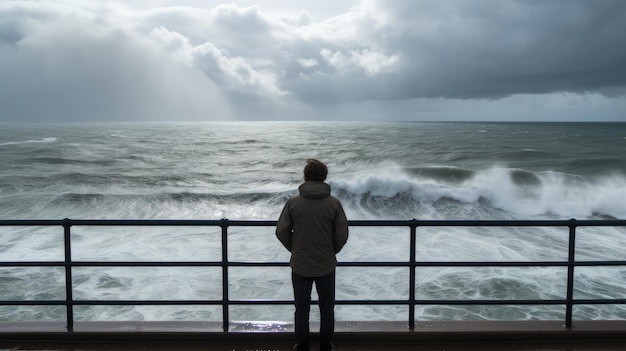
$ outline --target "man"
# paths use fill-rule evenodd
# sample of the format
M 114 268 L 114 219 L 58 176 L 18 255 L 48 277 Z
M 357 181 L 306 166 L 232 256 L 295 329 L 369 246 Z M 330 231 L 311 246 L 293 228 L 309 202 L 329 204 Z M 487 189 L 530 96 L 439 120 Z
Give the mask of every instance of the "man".
M 308 159 L 304 171 L 304 183 L 299 186 L 299 194 L 288 200 L 278 220 L 276 231 L 276 236 L 291 254 L 290 265 L 292 269 L 292 279 L 295 303 L 295 318 L 296 350 L 309 351 L 309 317 L 312 286 L 314 281 L 319 298 L 320 320 L 320 351 L 331 351 L 334 331 L 335 269 L 337 264 L 336 255 L 345 244 L 348 238 L 348 226 L 346 216 L 339 200 L 331 195 L 331 187 L 325 182 L 328 172 L 326 164 L 314 159 Z

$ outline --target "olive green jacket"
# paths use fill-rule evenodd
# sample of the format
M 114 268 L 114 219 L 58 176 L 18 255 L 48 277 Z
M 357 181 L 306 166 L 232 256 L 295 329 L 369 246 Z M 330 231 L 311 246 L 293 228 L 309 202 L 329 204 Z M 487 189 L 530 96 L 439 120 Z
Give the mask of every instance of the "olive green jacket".
M 332 273 L 337 265 L 336 254 L 343 248 L 348 238 L 348 223 L 343 207 L 338 199 L 330 195 L 330 185 L 320 181 L 308 181 L 299 186 L 299 194 L 289 199 L 285 205 L 279 218 L 276 229 L 276 235 L 285 248 L 291 252 L 290 266 L 296 274 L 307 277 L 319 277 Z

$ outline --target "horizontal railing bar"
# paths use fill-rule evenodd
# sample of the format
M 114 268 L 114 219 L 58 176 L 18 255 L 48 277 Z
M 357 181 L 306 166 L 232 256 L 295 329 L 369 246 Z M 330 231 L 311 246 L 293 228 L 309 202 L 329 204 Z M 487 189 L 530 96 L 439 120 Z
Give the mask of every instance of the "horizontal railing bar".
M 574 265 L 577 266 L 622 266 L 622 265 L 626 266 L 626 261 L 576 261 Z
M 335 305 L 408 305 L 412 303 L 419 305 L 562 305 L 566 303 L 567 299 L 560 299 L 556 300 L 466 300 L 416 300 L 413 302 L 406 300 L 336 300 Z M 260 300 L 229 300 L 229 305 L 243 305 L 293 305 L 293 300 Z M 312 300 L 311 304 L 319 304 L 318 300 Z M 620 304 L 622 300 L 617 300 L 616 304 Z M 607 300 L 603 303 L 610 303 Z
M 414 220 L 398 221 L 354 220 L 348 221 L 350 226 L 442 226 L 500 226 L 504 227 L 519 226 L 527 226 L 531 227 L 540 226 L 542 227 L 549 226 L 626 226 L 626 220 L 576 220 L 572 219 L 568 220 L 418 220 Z
M 228 222 L 231 226 L 233 221 L 227 220 L 115 220 L 79 219 L 64 219 L 62 220 L 0 220 L 0 226 L 43 226 L 60 225 L 83 226 L 219 226 Z M 271 225 L 271 223 L 277 221 L 251 221 L 247 224 L 262 225 Z
M 563 261 L 506 261 L 500 262 L 494 261 L 470 262 L 419 261 L 414 263 L 398 261 L 391 262 L 387 261 L 374 262 L 370 261 L 366 262 L 338 262 L 338 266 L 349 267 L 409 267 L 413 265 L 417 267 L 550 267 L 567 266 L 569 262 Z M 175 266 L 186 267 L 214 267 L 224 265 L 218 261 L 122 261 L 118 262 L 108 261 L 73 261 L 71 266 L 78 267 L 171 267 Z M 61 267 L 65 265 L 64 262 L 56 261 L 13 261 L 11 262 L 0 262 L 0 267 Z M 235 267 L 285 267 L 289 266 L 289 262 L 229 262 L 228 266 Z M 626 266 L 626 261 L 578 261 L 573 264 L 576 266 Z
M 430 300 L 424 300 L 416 299 L 413 303 L 417 305 L 562 305 L 566 303 L 567 299 L 543 300 L 492 300 L 488 299 L 476 300 L 444 300 L 440 299 Z M 161 305 L 165 306 L 186 305 L 223 305 L 222 300 L 73 300 L 73 305 L 91 306 L 114 305 L 152 305 L 156 306 Z M 336 300 L 335 304 L 342 305 L 407 305 L 411 302 L 407 300 Z M 228 305 L 293 305 L 293 300 L 267 300 L 256 299 L 252 300 L 229 300 Z M 22 301 L 0 301 L 0 305 L 7 305 L 32 306 L 37 305 L 41 306 L 50 305 L 48 306 L 63 305 L 67 303 L 63 300 L 26 300 Z M 578 305 L 616 304 L 626 304 L 626 299 L 574 299 L 573 304 Z M 312 300 L 311 304 L 318 304 L 318 300 Z
M 164 267 L 173 266 L 219 266 L 222 264 L 218 262 L 143 262 L 140 261 L 136 262 L 76 262 L 72 262 L 72 266 L 77 267 L 99 267 L 122 266 L 137 266 L 141 267 L 146 266 L 153 267 L 166 266 Z M 63 262 L 21 262 L 0 262 L 0 266 L 11 267 L 55 267 L 61 267 L 65 265 Z
M 574 299 L 574 304 L 579 305 L 586 305 L 605 304 L 626 304 L 626 299 L 622 298 L 620 299 Z
M 93 306 L 106 305 L 221 305 L 224 303 L 220 300 L 136 300 L 138 301 L 130 300 L 96 300 L 92 301 L 80 300 L 72 300 L 73 305 Z M 0 305 L 57 305 L 65 305 L 67 304 L 65 300 L 40 301 L 38 300 L 26 300 L 24 301 L 0 301 Z
M 542 267 L 563 266 L 567 266 L 569 262 L 563 261 L 523 261 L 509 262 L 505 261 L 501 262 L 477 262 L 473 261 L 467 262 L 443 262 L 435 261 L 431 262 L 427 261 L 419 261 L 414 263 L 406 262 L 338 262 L 338 266 L 351 267 L 355 266 L 360 267 L 396 266 L 405 267 L 415 266 L 416 267 L 464 267 L 468 266 L 473 267 Z M 626 265 L 626 261 L 622 264 Z
M 218 220 L 113 220 L 79 219 L 47 220 L 0 220 L 0 226 L 40 226 L 61 225 L 84 226 L 223 226 L 276 226 L 277 220 L 230 220 L 226 219 Z M 353 226 L 385 226 L 470 226 L 500 226 L 504 227 L 519 226 L 583 226 L 626 226 L 626 220 L 507 220 L 414 220 L 349 220 L 348 225 Z
M 466 300 L 416 300 L 412 302 L 405 300 L 336 300 L 335 305 L 408 305 L 412 304 L 419 305 L 564 305 L 567 300 L 563 299 L 561 300 Z M 228 305 L 293 305 L 294 301 L 284 300 L 273 301 L 255 300 L 249 301 L 243 300 L 230 300 Z M 310 304 L 318 304 L 318 301 L 312 300 Z M 622 304 L 619 300 L 614 304 Z M 602 303 L 610 304 L 610 302 L 604 302 Z
M 222 300 L 73 300 L 73 305 L 91 306 L 114 305 L 128 305 L 132 306 L 137 305 L 161 305 L 165 306 L 186 305 L 223 305 Z M 567 300 L 561 300 L 415 300 L 414 304 L 431 305 L 519 305 L 529 304 L 536 305 L 559 304 L 564 304 Z M 336 300 L 334 304 L 345 305 L 406 305 L 410 303 L 408 300 L 386 300 L 373 299 L 369 300 Z M 269 300 L 256 299 L 252 300 L 229 300 L 228 305 L 293 305 L 294 300 Z M 27 301 L 1 301 L 0 305 L 64 305 L 65 301 L 61 300 L 41 301 L 25 300 Z M 311 304 L 318 304 L 318 300 L 312 300 Z M 621 303 L 621 299 L 616 303 Z
M 131 261 L 113 262 L 105 262 L 85 261 L 81 262 L 73 261 L 71 266 L 78 267 L 109 267 L 113 266 L 128 267 L 170 267 L 174 266 L 183 267 L 211 267 L 220 266 L 223 264 L 220 262 L 215 262 L 211 261 L 205 262 L 186 262 L 188 261 L 166 262 Z
M 38 220 L 0 220 L 0 226 L 62 226 L 64 222 L 61 220 L 50 220 L 40 219 Z
M 433 262 L 429 262 L 415 262 L 415 267 L 463 267 L 467 266 L 474 267 L 539 267 L 543 266 L 547 267 L 556 266 L 567 266 L 569 262 L 563 261 L 564 262 L 556 261 L 529 261 L 507 262 L 508 261 L 500 262 Z
M 87 301 L 73 300 L 73 305 L 88 305 L 92 306 L 103 305 L 195 305 L 193 304 L 202 305 L 222 305 L 222 300 L 193 300 L 189 301 L 185 300 L 176 300 L 172 301 L 168 300 L 142 300 L 138 301 L 118 300 Z M 25 300 L 23 301 L 0 301 L 0 305 L 22 305 L 26 306 L 39 305 L 66 305 L 65 300 L 47 300 L 49 301 L 41 300 Z
M 567 303 L 567 299 L 548 300 L 493 300 L 486 299 L 488 300 L 416 300 L 414 304 L 421 305 L 563 305 Z
M 34 261 L 36 262 L 30 261 L 16 261 L 14 262 L 0 262 L 0 267 L 56 267 L 61 267 L 65 265 L 63 262 L 49 261 L 40 261 L 42 262 Z
M 22 301 L 0 301 L 0 306 L 50 306 L 65 305 L 67 304 L 65 300 L 24 300 Z
M 345 267 L 409 267 L 413 265 L 417 267 L 463 267 L 467 266 L 474 267 L 532 267 L 567 266 L 568 262 L 543 261 L 545 262 L 439 262 L 417 262 L 413 264 L 406 262 L 338 262 L 338 266 Z M 78 267 L 215 267 L 224 265 L 220 262 L 188 262 L 184 261 L 176 262 L 146 262 L 136 261 L 128 262 L 124 261 L 118 262 L 79 262 L 73 261 L 71 266 Z M 64 262 L 0 262 L 0 267 L 60 267 L 64 266 Z M 289 262 L 229 262 L 228 266 L 233 267 L 289 267 Z M 620 265 L 617 261 L 610 264 L 599 263 L 594 265 Z M 591 266 L 595 264 L 584 264 L 584 266 Z M 621 262 L 622 265 L 626 265 L 626 262 Z

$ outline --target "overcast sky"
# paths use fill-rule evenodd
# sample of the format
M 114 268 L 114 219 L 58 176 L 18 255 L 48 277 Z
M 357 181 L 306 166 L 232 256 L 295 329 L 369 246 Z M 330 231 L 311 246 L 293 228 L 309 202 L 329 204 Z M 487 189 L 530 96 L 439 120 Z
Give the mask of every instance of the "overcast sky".
M 199 121 L 222 120 L 400 120 L 433 121 L 472 120 L 495 121 L 626 121 L 626 0 L 328 0 L 305 1 L 265 0 L 218 1 L 196 0 L 93 0 L 0 1 L 0 121 Z

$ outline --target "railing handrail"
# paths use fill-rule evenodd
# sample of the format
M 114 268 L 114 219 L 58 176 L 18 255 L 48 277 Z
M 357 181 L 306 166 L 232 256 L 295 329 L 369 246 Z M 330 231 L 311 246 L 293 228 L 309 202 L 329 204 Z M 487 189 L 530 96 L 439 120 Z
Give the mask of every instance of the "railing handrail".
M 74 219 L 66 218 L 64 219 L 0 219 L 0 226 L 49 226 L 69 224 L 71 225 L 108 226 L 215 226 L 225 225 L 234 226 L 274 226 L 277 220 L 232 220 L 225 218 L 216 220 L 178 219 Z M 417 219 L 395 220 L 348 220 L 349 226 L 466 226 L 539 226 L 543 227 L 550 226 L 626 226 L 626 220 L 618 219 L 588 220 L 578 220 L 573 218 L 566 220 L 423 220 Z
M 222 305 L 224 333 L 229 331 L 229 305 L 280 305 L 293 304 L 293 300 L 260 300 L 230 299 L 228 292 L 228 267 L 288 267 L 288 262 L 237 262 L 228 260 L 228 227 L 275 226 L 276 220 L 237 220 L 221 219 L 217 220 L 117 219 L 72 219 L 66 218 L 59 220 L 40 219 L 28 220 L 0 220 L 0 226 L 62 226 L 64 230 L 64 261 L 0 261 L 0 267 L 43 267 L 56 266 L 65 268 L 66 285 L 66 300 L 40 300 L 0 301 L 0 305 L 65 305 L 67 313 L 67 331 L 73 331 L 74 321 L 73 307 L 79 305 Z M 613 219 L 603 220 L 427 220 L 408 219 L 410 220 L 349 220 L 348 225 L 354 227 L 408 227 L 410 230 L 409 261 L 377 262 L 339 262 L 338 266 L 381 267 L 409 267 L 409 298 L 405 300 L 388 299 L 366 300 L 338 300 L 336 304 L 353 305 L 409 305 L 408 323 L 411 330 L 415 325 L 415 305 L 552 305 L 560 304 L 566 306 L 565 327 L 572 327 L 572 312 L 574 304 L 626 304 L 626 299 L 573 299 L 574 268 L 578 266 L 626 266 L 626 261 L 575 261 L 575 228 L 583 226 L 626 226 L 626 220 Z M 71 244 L 71 226 L 213 226 L 221 228 L 222 260 L 212 261 L 72 261 Z M 418 227 L 565 227 L 569 228 L 568 257 L 567 261 L 487 261 L 482 262 L 432 261 L 416 261 L 416 232 Z M 157 266 L 210 266 L 222 268 L 222 299 L 218 300 L 78 300 L 73 298 L 72 279 L 72 267 L 103 266 Z M 483 267 L 541 267 L 556 266 L 567 267 L 567 290 L 565 299 L 506 299 L 502 300 L 492 299 L 458 300 L 444 299 L 415 299 L 415 275 L 416 267 L 456 267 L 460 266 Z

